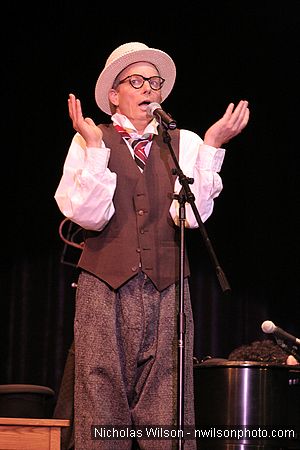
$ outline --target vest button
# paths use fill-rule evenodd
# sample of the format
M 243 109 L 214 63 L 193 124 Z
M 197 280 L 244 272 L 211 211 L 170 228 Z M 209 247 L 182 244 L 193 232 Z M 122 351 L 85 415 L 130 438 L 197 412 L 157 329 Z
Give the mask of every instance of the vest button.
M 142 216 L 144 213 L 144 211 L 143 210 L 139 210 L 138 213 L 138 215 Z
M 137 270 L 137 266 L 134 266 L 131 268 L 132 272 L 138 271 Z
M 144 234 L 144 229 L 140 229 L 140 233 L 143 234 Z
M 137 247 L 136 252 L 140 253 L 142 251 L 140 250 L 142 249 L 138 248 Z

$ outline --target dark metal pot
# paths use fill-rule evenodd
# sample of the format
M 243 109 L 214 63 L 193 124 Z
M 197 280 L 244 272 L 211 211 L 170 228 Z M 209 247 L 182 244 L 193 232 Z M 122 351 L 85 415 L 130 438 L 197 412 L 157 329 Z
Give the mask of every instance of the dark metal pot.
M 215 360 L 211 359 L 203 363 L 194 365 L 195 413 L 196 417 L 197 445 L 200 450 L 211 449 L 241 450 L 264 449 L 299 449 L 300 437 L 286 431 L 293 430 L 299 433 L 299 412 L 300 368 L 290 368 L 294 366 L 278 365 L 267 363 Z M 203 430 L 208 435 L 203 438 Z

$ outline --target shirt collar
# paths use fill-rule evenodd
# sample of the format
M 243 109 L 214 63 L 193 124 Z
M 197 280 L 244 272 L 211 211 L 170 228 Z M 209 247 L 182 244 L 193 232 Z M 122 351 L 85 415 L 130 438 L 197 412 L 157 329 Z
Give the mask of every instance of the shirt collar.
M 112 121 L 123 128 L 130 134 L 134 135 L 134 137 L 139 137 L 141 136 L 137 131 L 133 124 L 131 122 L 126 116 L 119 113 L 115 113 L 115 114 L 111 116 Z M 159 124 L 157 120 L 154 117 L 151 122 L 147 125 L 143 133 L 144 134 L 148 133 L 153 134 L 158 134 L 158 132 L 157 128 Z

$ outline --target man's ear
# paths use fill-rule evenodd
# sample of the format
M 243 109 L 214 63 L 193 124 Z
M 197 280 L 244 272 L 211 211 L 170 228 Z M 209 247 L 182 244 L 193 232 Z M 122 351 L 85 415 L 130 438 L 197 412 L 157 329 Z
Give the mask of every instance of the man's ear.
M 113 106 L 114 105 L 116 108 L 119 104 L 118 92 L 114 89 L 110 89 L 108 95 L 109 100 Z

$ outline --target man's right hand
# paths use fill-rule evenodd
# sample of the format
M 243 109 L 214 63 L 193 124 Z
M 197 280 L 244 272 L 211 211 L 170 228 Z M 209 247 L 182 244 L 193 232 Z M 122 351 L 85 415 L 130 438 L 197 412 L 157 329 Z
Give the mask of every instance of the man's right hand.
M 68 100 L 69 115 L 71 119 L 73 124 L 73 128 L 82 136 L 86 143 L 86 147 L 100 147 L 102 139 L 102 133 L 101 129 L 97 126 L 91 118 L 83 118 L 81 104 L 80 100 L 76 98 L 74 94 L 70 94 Z

